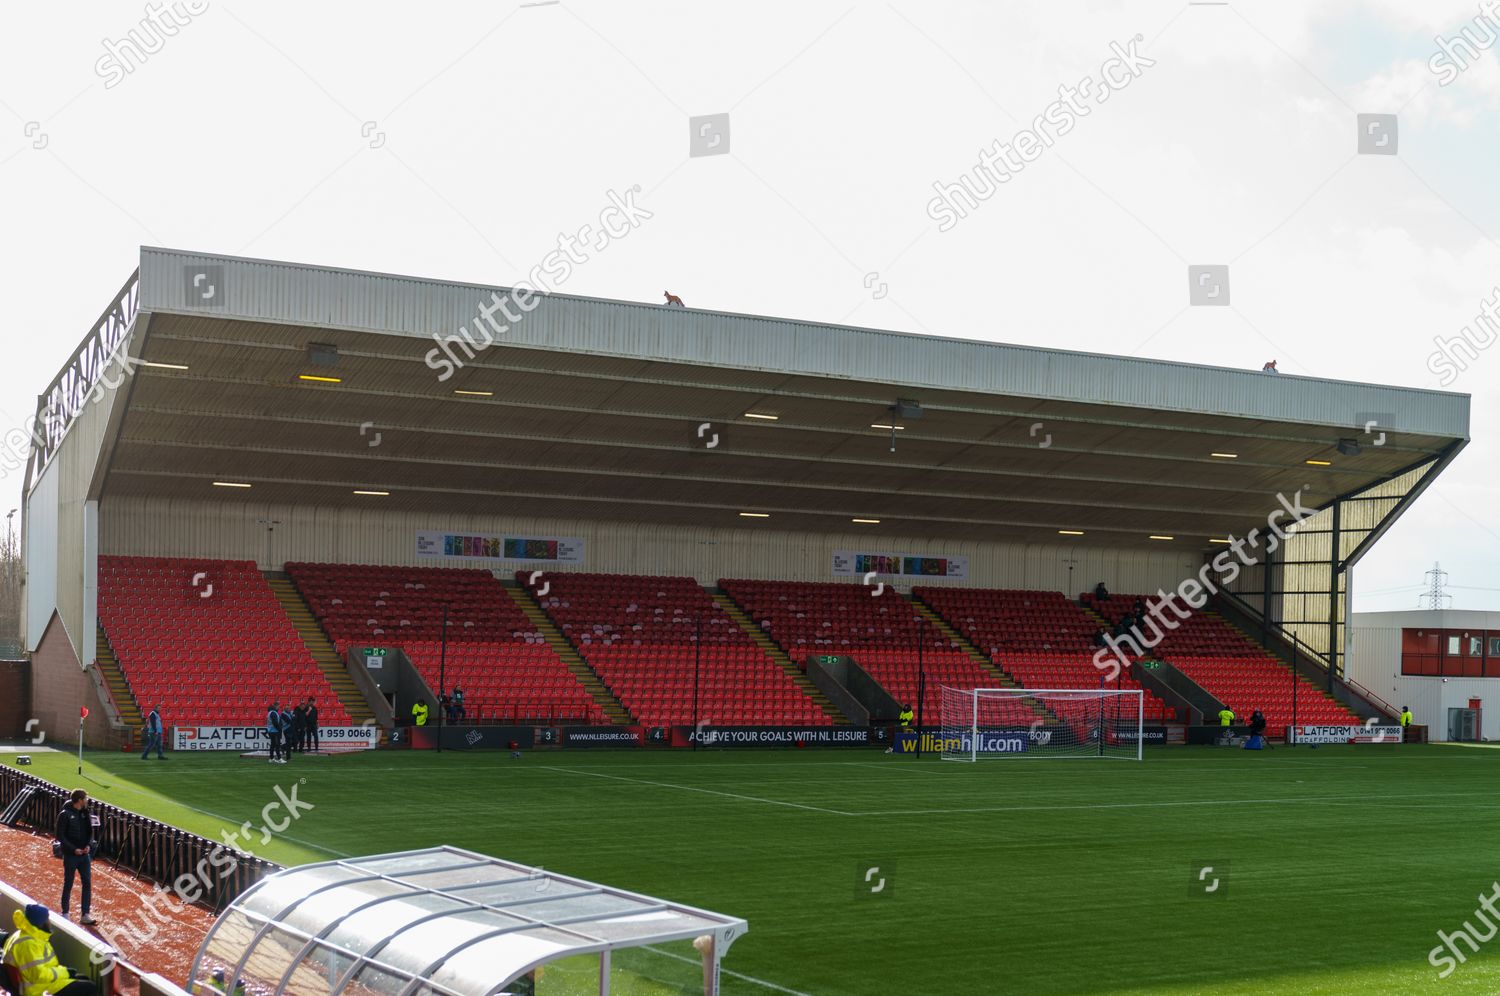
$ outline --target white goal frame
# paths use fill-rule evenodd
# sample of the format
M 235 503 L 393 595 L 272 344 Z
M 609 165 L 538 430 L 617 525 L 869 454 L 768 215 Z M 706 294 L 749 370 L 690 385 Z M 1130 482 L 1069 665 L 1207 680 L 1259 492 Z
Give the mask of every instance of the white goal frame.
M 1144 691 L 1140 689 L 1081 689 L 1036 689 L 1017 686 L 966 689 L 941 686 L 941 725 L 944 745 L 939 751 L 941 759 L 974 762 L 981 758 L 1016 756 L 1024 752 L 1000 750 L 981 750 L 980 702 L 984 699 L 1027 701 L 1029 705 L 1046 707 L 1048 698 L 1075 703 L 1099 702 L 1100 717 L 1094 730 L 1097 749 L 1075 751 L 1070 753 L 1030 751 L 1045 757 L 1092 757 L 1143 760 L 1144 726 Z M 1134 758 L 1115 745 L 1112 753 L 1106 751 L 1107 741 L 1103 711 L 1105 703 L 1112 701 L 1134 705 Z M 950 707 L 957 697 L 967 697 L 969 706 L 962 716 L 950 716 Z M 1029 739 L 1044 746 L 1051 739 L 1039 741 L 1039 727 L 1047 721 L 1039 719 L 1030 722 Z M 956 740 L 960 749 L 950 751 L 946 745 Z M 1066 726 L 1066 719 L 1060 719 L 1048 726 Z M 1125 733 L 1130 733 L 1129 720 L 1125 719 Z M 1117 738 L 1121 730 L 1117 722 L 1114 733 Z M 1007 723 L 1012 729 L 1018 724 Z

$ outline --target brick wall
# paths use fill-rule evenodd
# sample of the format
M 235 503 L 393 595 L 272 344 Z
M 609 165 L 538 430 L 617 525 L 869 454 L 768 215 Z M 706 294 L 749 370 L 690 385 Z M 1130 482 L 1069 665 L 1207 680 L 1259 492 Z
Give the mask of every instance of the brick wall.
M 22 738 L 25 734 L 25 725 L 30 716 L 30 671 L 28 663 L 24 660 L 14 661 L 0 661 L 0 738 Z
M 124 732 L 111 729 L 105 708 L 92 678 L 82 670 L 58 616 L 54 614 L 31 660 L 31 715 L 40 721 L 40 729 L 47 731 L 47 740 L 55 745 L 76 745 L 80 706 L 86 706 L 91 712 L 84 725 L 85 746 L 92 748 L 118 749 L 124 738 Z

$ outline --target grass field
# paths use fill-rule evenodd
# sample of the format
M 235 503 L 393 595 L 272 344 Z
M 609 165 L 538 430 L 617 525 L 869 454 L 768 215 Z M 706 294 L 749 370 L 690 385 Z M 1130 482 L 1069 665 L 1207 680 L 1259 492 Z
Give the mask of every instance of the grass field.
M 228 756 L 178 754 L 164 763 L 120 755 L 89 755 L 81 783 L 100 798 L 210 836 L 259 816 L 277 786 L 299 782 L 299 798 L 316 807 L 257 853 L 284 863 L 452 844 L 744 917 L 751 927 L 725 960 L 727 994 L 871 994 L 1500 992 L 1500 938 L 1442 981 L 1427 959 L 1438 932 L 1474 922 L 1478 896 L 1500 878 L 1500 859 L 1494 858 L 1500 752 L 1483 748 L 1366 746 L 1248 752 L 1195 748 L 1148 749 L 1145 761 L 1002 759 L 966 764 L 862 752 L 627 752 L 492 754 L 382 752 L 269 765 Z M 73 758 L 39 754 L 33 771 L 67 787 L 79 782 Z M 570 973 L 559 971 L 539 993 L 565 992 Z M 650 966 L 638 965 L 642 994 L 675 991 L 645 982 Z

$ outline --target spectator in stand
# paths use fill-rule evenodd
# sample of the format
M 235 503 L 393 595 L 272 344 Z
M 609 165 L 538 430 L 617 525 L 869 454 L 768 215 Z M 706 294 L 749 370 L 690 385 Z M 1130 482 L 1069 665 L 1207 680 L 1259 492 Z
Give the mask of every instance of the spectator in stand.
M 1092 641 L 1093 646 L 1098 647 L 1107 647 L 1109 634 L 1106 627 L 1100 626 L 1094 635 Z
M 44 996 L 51 993 L 60 996 L 98 996 L 98 986 L 78 971 L 61 965 L 51 944 L 50 914 L 47 908 L 39 904 L 31 904 L 14 911 L 12 919 L 16 929 L 6 941 L 0 960 L 9 969 L 13 969 L 21 982 L 20 996 Z
M 273 702 L 268 709 L 265 728 L 268 736 L 269 744 L 269 763 L 277 763 L 281 760 L 282 738 L 281 713 L 278 703 Z
M 1095 586 L 1093 594 L 1096 601 L 1106 601 L 1110 597 L 1104 581 L 1100 580 Z
M 319 722 L 319 714 L 314 700 L 309 696 L 306 704 L 305 715 L 307 740 L 314 753 L 320 751 Z
M 466 718 L 466 712 L 464 702 L 464 693 L 461 687 L 455 686 L 453 690 L 452 702 L 453 710 L 453 716 L 460 720 Z
M 1132 610 L 1134 615 L 1143 616 L 1146 614 L 1146 606 L 1143 600 L 1138 598 L 1135 602 Z
M 162 745 L 164 727 L 158 706 L 153 706 L 147 718 L 146 725 L 144 731 L 146 743 L 141 759 L 147 761 L 152 750 L 156 749 L 158 760 L 165 760 Z
M 55 828 L 55 837 L 62 853 L 64 877 L 60 907 L 61 915 L 65 918 L 69 916 L 70 899 L 76 874 L 81 888 L 80 906 L 81 910 L 80 924 L 93 925 L 98 922 L 91 915 L 91 862 L 95 847 L 92 816 L 87 812 L 88 796 L 84 789 L 76 789 L 71 793 L 70 801 L 58 815 Z

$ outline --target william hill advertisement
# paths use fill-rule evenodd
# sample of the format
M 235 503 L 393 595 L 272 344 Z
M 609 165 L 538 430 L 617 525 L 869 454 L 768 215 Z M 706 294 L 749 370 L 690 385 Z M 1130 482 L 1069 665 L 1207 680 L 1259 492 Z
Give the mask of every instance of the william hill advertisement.
M 1027 729 L 981 730 L 976 734 L 968 731 L 956 733 L 945 733 L 905 731 L 897 733 L 893 747 L 895 753 L 918 753 L 920 748 L 920 753 L 999 753 L 1010 754 L 1026 752 L 1031 742 L 1031 731 Z M 974 744 L 977 736 L 977 750 Z

